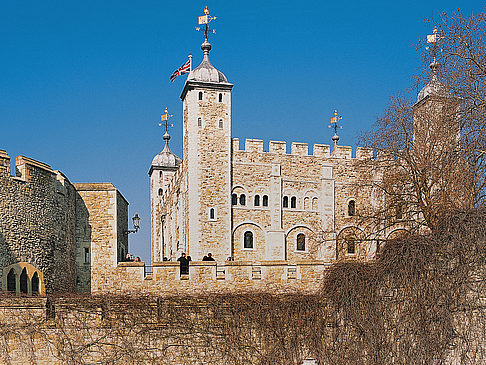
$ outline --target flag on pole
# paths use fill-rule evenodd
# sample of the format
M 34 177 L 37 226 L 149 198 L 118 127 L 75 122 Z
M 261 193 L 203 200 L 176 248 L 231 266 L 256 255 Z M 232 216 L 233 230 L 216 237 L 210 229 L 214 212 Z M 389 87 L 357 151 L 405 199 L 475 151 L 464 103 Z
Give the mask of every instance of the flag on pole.
M 335 117 L 331 117 L 330 120 L 331 123 L 336 123 L 337 121 L 337 116 L 333 116 Z
M 191 60 L 190 57 L 186 63 L 185 63 L 175 71 L 173 73 L 170 77 L 171 84 L 176 78 L 176 77 L 190 72 L 191 70 Z

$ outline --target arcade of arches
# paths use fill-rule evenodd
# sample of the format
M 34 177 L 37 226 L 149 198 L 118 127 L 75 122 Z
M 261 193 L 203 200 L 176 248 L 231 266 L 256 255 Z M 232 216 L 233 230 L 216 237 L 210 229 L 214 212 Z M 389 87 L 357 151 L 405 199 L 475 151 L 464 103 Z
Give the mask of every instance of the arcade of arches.
M 30 264 L 23 262 L 18 263 L 7 266 L 3 270 L 3 281 L 2 286 L 6 291 L 19 294 L 38 295 L 45 293 L 44 281 L 42 272 Z

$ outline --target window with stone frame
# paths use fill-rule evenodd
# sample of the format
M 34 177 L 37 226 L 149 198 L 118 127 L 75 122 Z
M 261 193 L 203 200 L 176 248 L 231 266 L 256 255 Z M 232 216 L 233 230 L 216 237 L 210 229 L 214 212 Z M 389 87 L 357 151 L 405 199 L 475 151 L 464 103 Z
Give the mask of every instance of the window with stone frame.
M 355 200 L 350 200 L 348 203 L 348 216 L 355 216 L 356 214 L 356 205 Z
M 296 205 L 297 199 L 295 196 L 291 198 L 291 208 L 296 208 Z
M 260 195 L 255 195 L 254 198 L 254 206 L 260 206 Z
M 347 252 L 348 254 L 353 255 L 356 253 L 356 239 L 354 236 L 350 236 L 346 238 Z
M 268 206 L 268 195 L 263 195 L 262 204 L 264 207 Z
M 305 251 L 306 249 L 306 238 L 304 234 L 303 233 L 299 233 L 297 236 L 297 245 L 296 250 L 299 251 Z
M 223 127 L 223 121 L 221 118 L 219 121 L 219 128 L 222 129 Z
M 223 97 L 222 93 L 219 93 L 219 102 L 221 103 L 223 101 Z
M 240 205 L 245 206 L 246 204 L 246 198 L 245 194 L 241 194 L 239 198 Z
M 318 210 L 318 199 L 319 198 L 316 197 L 312 198 L 312 210 Z
M 159 196 L 163 195 L 163 189 L 161 188 L 158 189 L 158 194 Z
M 26 268 L 23 268 L 23 269 L 20 276 L 20 292 L 26 294 L 28 293 L 28 277 Z
M 39 294 L 39 277 L 37 272 L 35 272 L 32 277 L 31 285 L 32 287 L 32 294 L 35 295 Z
M 237 194 L 232 194 L 232 205 L 237 205 L 238 201 L 238 199 Z
M 198 94 L 198 100 L 203 100 L 203 93 L 201 90 Z
M 89 263 L 90 262 L 89 249 L 90 248 L 85 247 L 84 250 L 84 261 L 85 263 Z
M 200 117 L 198 117 L 197 123 L 198 127 L 201 127 L 202 125 L 202 118 Z
M 310 208 L 310 199 L 309 197 L 305 197 L 304 200 L 304 210 L 309 210 Z
M 244 243 L 243 247 L 246 249 L 253 249 L 254 247 L 254 243 L 253 232 L 251 231 L 246 231 L 244 234 Z
M 214 220 L 215 218 L 215 210 L 214 208 L 210 208 L 209 213 L 209 219 Z
M 288 196 L 284 196 L 283 199 L 283 208 L 288 208 L 289 206 L 289 200 Z

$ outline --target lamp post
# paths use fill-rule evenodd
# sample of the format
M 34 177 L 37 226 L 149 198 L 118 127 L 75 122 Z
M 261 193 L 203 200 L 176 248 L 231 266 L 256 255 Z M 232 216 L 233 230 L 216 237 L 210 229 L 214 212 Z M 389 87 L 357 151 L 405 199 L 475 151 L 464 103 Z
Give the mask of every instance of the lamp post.
M 136 233 L 140 229 L 140 225 L 141 219 L 138 215 L 138 211 L 134 216 L 133 218 L 132 216 L 132 221 L 134 229 L 132 230 L 127 230 L 124 232 L 127 236 L 130 233 Z

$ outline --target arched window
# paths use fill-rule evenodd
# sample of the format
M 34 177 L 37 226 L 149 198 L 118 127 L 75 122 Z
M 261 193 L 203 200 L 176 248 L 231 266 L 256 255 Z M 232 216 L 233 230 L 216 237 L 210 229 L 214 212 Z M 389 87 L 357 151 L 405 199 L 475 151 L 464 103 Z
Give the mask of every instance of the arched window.
M 254 200 L 254 206 L 260 206 L 260 197 L 259 195 L 255 195 Z
M 310 209 L 310 199 L 309 197 L 305 197 L 304 200 L 304 209 L 306 210 Z
M 318 198 L 316 197 L 315 196 L 312 200 L 312 210 L 318 210 Z
M 246 198 L 245 194 L 241 194 L 239 198 L 240 204 L 241 205 L 243 206 L 246 205 Z
M 158 193 L 159 196 L 163 195 L 163 189 L 161 188 L 159 188 Z
M 296 197 L 292 197 L 291 200 L 291 208 L 296 208 Z
M 284 196 L 283 199 L 283 208 L 288 208 L 289 205 L 288 196 Z
M 246 231 L 244 234 L 244 248 L 247 249 L 252 249 L 253 247 L 253 232 L 249 231 Z
M 219 93 L 219 102 L 222 102 L 223 101 L 223 97 L 222 93 Z
M 263 195 L 263 200 L 262 204 L 263 203 L 262 205 L 266 207 L 267 205 L 268 207 L 268 197 L 267 195 Z
M 347 253 L 350 254 L 355 254 L 356 244 L 356 242 L 355 237 L 348 237 L 347 239 L 346 237 L 347 249 Z
M 237 205 L 238 197 L 237 199 L 237 194 L 232 194 L 232 205 Z
M 219 128 L 221 128 L 222 130 L 223 126 L 223 121 L 221 118 L 219 121 Z
M 356 205 L 354 200 L 350 200 L 348 203 L 348 216 L 355 216 L 356 212 Z
M 26 269 L 24 268 L 21 273 L 20 278 L 20 292 L 23 293 L 27 294 L 28 292 L 28 278 Z
M 7 276 L 7 290 L 10 292 L 16 292 L 16 274 L 14 269 L 12 268 L 9 272 Z
M 37 272 L 35 272 L 32 278 L 32 294 L 34 295 L 39 294 L 39 278 Z
M 297 251 L 305 251 L 305 235 L 301 233 L 297 235 Z
M 198 100 L 202 100 L 203 98 L 203 93 L 201 90 L 198 95 Z
M 211 219 L 215 219 L 215 210 L 214 208 L 210 208 L 209 214 L 209 218 Z
M 197 123 L 198 127 L 201 127 L 202 125 L 202 119 L 203 118 L 199 117 Z

